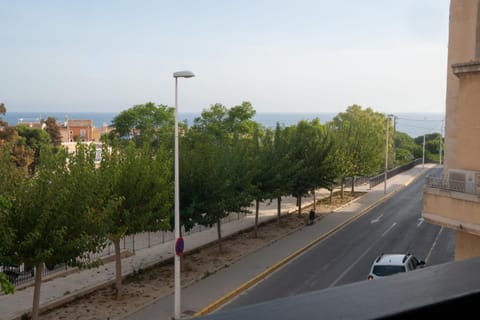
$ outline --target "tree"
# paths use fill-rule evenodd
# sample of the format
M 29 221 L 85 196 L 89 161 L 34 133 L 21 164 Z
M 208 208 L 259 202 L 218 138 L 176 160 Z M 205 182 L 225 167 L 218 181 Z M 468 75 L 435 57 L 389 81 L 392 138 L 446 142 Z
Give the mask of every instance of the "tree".
M 425 134 L 425 162 L 438 162 L 439 160 L 440 148 L 440 144 L 442 144 L 442 149 L 444 150 L 443 142 L 443 138 L 441 137 L 440 133 L 431 133 L 429 134 Z M 415 138 L 414 141 L 417 146 L 415 154 L 415 158 L 423 158 L 423 147 L 424 135 Z
M 198 223 L 209 226 L 217 225 L 218 242 L 220 251 L 222 250 L 221 219 L 233 212 L 246 212 L 252 200 L 251 191 L 251 171 L 248 167 L 248 162 L 245 158 L 252 129 L 255 124 L 252 119 L 254 111 L 250 103 L 246 102 L 229 109 L 220 104 L 215 104 L 208 110 L 203 111 L 201 117 L 195 119 L 194 125 L 186 133 L 182 140 L 183 150 L 180 154 L 180 181 L 181 213 L 185 212 Z
M 355 176 L 367 176 L 380 172 L 384 162 L 386 119 L 385 115 L 375 112 L 371 108 L 363 109 L 358 105 L 352 105 L 344 112 L 340 113 L 332 120 L 330 124 L 335 136 L 335 159 L 337 166 L 336 170 L 340 177 L 343 198 L 343 186 L 347 177 L 350 177 L 352 181 L 352 193 L 354 190 Z M 392 140 L 391 134 L 388 139 Z
M 300 120 L 295 129 L 291 131 L 290 142 L 290 150 L 291 148 L 290 158 L 292 163 L 301 164 L 292 177 L 291 194 L 297 198 L 298 213 L 301 214 L 301 198 L 311 191 L 314 193 L 316 188 L 323 187 L 327 187 L 331 185 L 334 177 L 331 174 L 331 163 L 329 160 L 329 155 L 332 149 L 332 139 L 328 128 L 320 123 L 319 119 L 315 119 L 310 122 Z
M 277 122 L 274 134 L 272 147 L 267 152 L 266 156 L 269 160 L 270 164 L 269 175 L 270 179 L 268 180 L 271 199 L 277 199 L 277 220 L 280 225 L 282 195 L 283 196 L 289 195 L 292 188 L 293 179 L 292 178 L 302 165 L 302 162 L 292 162 L 291 152 L 289 138 L 289 128 L 282 127 Z M 268 144 L 264 144 L 268 147 Z
M 121 238 L 139 232 L 150 231 L 167 230 L 169 226 L 169 215 L 172 208 L 173 198 L 172 161 L 171 156 L 164 147 L 155 151 L 146 139 L 144 145 L 138 149 L 133 142 L 129 142 L 125 147 L 117 143 L 110 147 L 105 145 L 102 151 L 102 159 L 98 173 L 99 177 L 97 188 L 100 206 L 100 215 L 105 218 L 104 232 L 114 245 L 116 265 L 116 296 L 119 300 L 122 295 L 122 271 L 120 245 Z
M 421 147 L 417 145 L 412 137 L 405 133 L 396 131 L 395 138 L 396 160 L 400 165 L 412 161 L 415 157 L 416 153 L 421 155 L 422 152 Z
M 44 145 L 41 151 L 37 171 L 34 177 L 22 180 L 13 198 L 11 207 L 4 216 L 4 222 L 10 231 L 12 246 L 5 248 L 0 259 L 0 263 L 6 265 L 18 265 L 35 266 L 35 282 L 32 312 L 32 319 L 38 319 L 41 282 L 44 267 L 61 263 L 83 267 L 97 265 L 96 261 L 92 261 L 90 254 L 99 251 L 103 244 L 103 239 L 99 237 L 101 224 L 94 209 L 96 196 L 91 187 L 94 183 L 94 150 L 79 146 L 75 154 L 69 155 L 63 149 L 52 153 L 52 148 Z
M 0 103 L 0 115 L 4 115 L 6 114 L 6 108 L 4 103 Z M 1 116 L 0 117 L 0 126 L 4 125 L 3 124 L 3 121 Z
M 42 129 L 36 128 L 30 128 L 24 125 L 17 125 L 17 131 L 20 138 L 24 138 L 21 141 L 17 139 L 17 146 L 24 146 L 27 154 L 31 154 L 33 156 L 28 167 L 28 170 L 31 175 L 35 174 L 36 166 L 38 165 L 40 158 L 40 154 L 42 146 L 47 145 L 51 145 L 50 137 L 47 132 Z
M 60 128 L 57 123 L 56 119 L 52 117 L 48 117 L 46 121 L 45 119 L 45 123 L 46 127 L 45 130 L 48 134 L 50 138 L 51 143 L 55 146 L 60 146 L 62 141 L 62 136 L 60 132 Z
M 121 137 L 132 137 L 137 141 L 137 146 L 141 147 L 144 144 L 143 137 L 145 137 L 153 143 L 170 143 L 173 147 L 174 108 L 163 105 L 156 105 L 152 102 L 146 102 L 148 103 L 133 106 L 133 107 L 123 111 L 113 119 L 112 123 L 115 128 L 113 134 L 116 134 Z
M 271 153 L 273 141 L 271 130 L 265 130 L 264 132 L 260 132 L 259 128 L 256 128 L 252 137 L 252 143 L 246 155 L 250 162 L 249 168 L 252 170 L 252 194 L 255 200 L 255 214 L 254 237 L 258 236 L 259 205 L 261 201 L 271 198 L 270 190 L 271 191 L 269 180 L 271 180 L 270 169 L 271 165 L 269 157 Z
M 13 247 L 11 229 L 7 223 L 8 212 L 11 208 L 11 203 L 15 193 L 15 188 L 18 186 L 19 180 L 22 176 L 18 171 L 10 160 L 9 150 L 0 144 L 0 181 L 8 181 L 8 183 L 4 183 L 0 189 L 0 262 L 2 257 L 8 254 L 9 250 Z M 8 293 L 14 293 L 14 287 L 8 280 L 8 279 L 4 273 L 0 272 L 0 292 Z

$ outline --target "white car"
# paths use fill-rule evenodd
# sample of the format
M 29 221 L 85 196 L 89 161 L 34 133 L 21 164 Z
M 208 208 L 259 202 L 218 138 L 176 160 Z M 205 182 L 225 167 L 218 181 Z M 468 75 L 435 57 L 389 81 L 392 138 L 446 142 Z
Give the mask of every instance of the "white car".
M 421 268 L 425 265 L 425 261 L 419 261 L 416 257 L 409 253 L 405 254 L 382 254 L 376 258 L 372 266 L 369 274 L 367 279 L 370 280 L 392 275 L 398 273 L 411 271 L 416 269 Z

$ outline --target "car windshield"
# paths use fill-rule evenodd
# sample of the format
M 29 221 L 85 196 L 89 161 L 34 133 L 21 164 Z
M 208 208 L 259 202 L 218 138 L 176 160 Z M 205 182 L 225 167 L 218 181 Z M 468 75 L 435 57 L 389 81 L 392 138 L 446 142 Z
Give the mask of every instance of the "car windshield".
M 378 265 L 373 268 L 373 274 L 377 275 L 378 276 L 386 276 L 402 272 L 405 272 L 405 268 L 404 266 L 386 265 Z

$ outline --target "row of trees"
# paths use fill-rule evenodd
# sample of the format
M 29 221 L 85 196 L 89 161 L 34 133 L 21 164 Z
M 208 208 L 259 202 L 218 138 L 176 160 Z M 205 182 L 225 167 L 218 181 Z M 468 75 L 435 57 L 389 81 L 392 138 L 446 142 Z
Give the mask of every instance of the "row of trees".
M 147 103 L 121 112 L 113 121 L 114 131 L 104 139 L 101 163 L 95 163 L 95 148 L 79 144 L 75 153 L 70 154 L 55 145 L 51 131 L 45 136 L 41 129 L 4 128 L 0 137 L 0 246 L 0 265 L 18 265 L 22 263 L 36 267 L 33 317 L 37 318 L 43 265 L 49 267 L 59 263 L 89 267 L 98 265 L 98 261 L 91 261 L 91 254 L 102 249 L 109 240 L 115 245 L 117 298 L 121 297 L 122 286 L 121 279 L 120 240 L 124 236 L 141 232 L 173 229 L 173 109 L 167 106 Z M 203 111 L 190 127 L 184 122 L 180 129 L 180 209 L 181 223 L 187 231 L 196 224 L 211 226 L 216 225 L 220 251 L 222 237 L 220 220 L 231 212 L 247 212 L 252 202 L 256 203 L 255 217 L 258 222 L 258 206 L 261 201 L 277 199 L 279 219 L 282 195 L 297 196 L 299 209 L 302 197 L 318 188 L 332 189 L 336 182 L 342 182 L 348 177 L 371 175 L 382 170 L 385 144 L 385 115 L 354 105 L 338 115 L 330 123 L 321 124 L 319 119 L 300 122 L 296 125 L 265 128 L 253 120 L 255 111 L 250 103 L 246 102 L 230 108 L 218 103 Z M 18 145 L 23 147 L 27 164 L 18 161 Z M 2 290 L 11 292 L 11 288 L 1 275 Z M 43 137 L 28 140 L 29 135 Z

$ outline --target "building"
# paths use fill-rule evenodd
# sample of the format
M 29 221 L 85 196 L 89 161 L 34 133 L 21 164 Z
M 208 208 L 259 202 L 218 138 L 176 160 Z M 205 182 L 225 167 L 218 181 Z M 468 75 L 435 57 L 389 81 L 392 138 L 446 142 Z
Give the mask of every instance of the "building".
M 67 120 L 66 123 L 67 132 L 68 138 L 67 142 L 74 142 L 78 140 L 84 142 L 92 141 L 93 137 L 93 128 L 94 128 L 92 120 Z
M 441 177 L 428 177 L 424 191 L 424 206 L 422 215 L 427 222 L 450 228 L 455 230 L 455 260 L 461 260 L 480 255 L 480 121 L 480 0 L 451 0 L 450 7 L 449 41 L 448 50 L 448 65 L 446 107 L 445 156 L 443 173 Z

